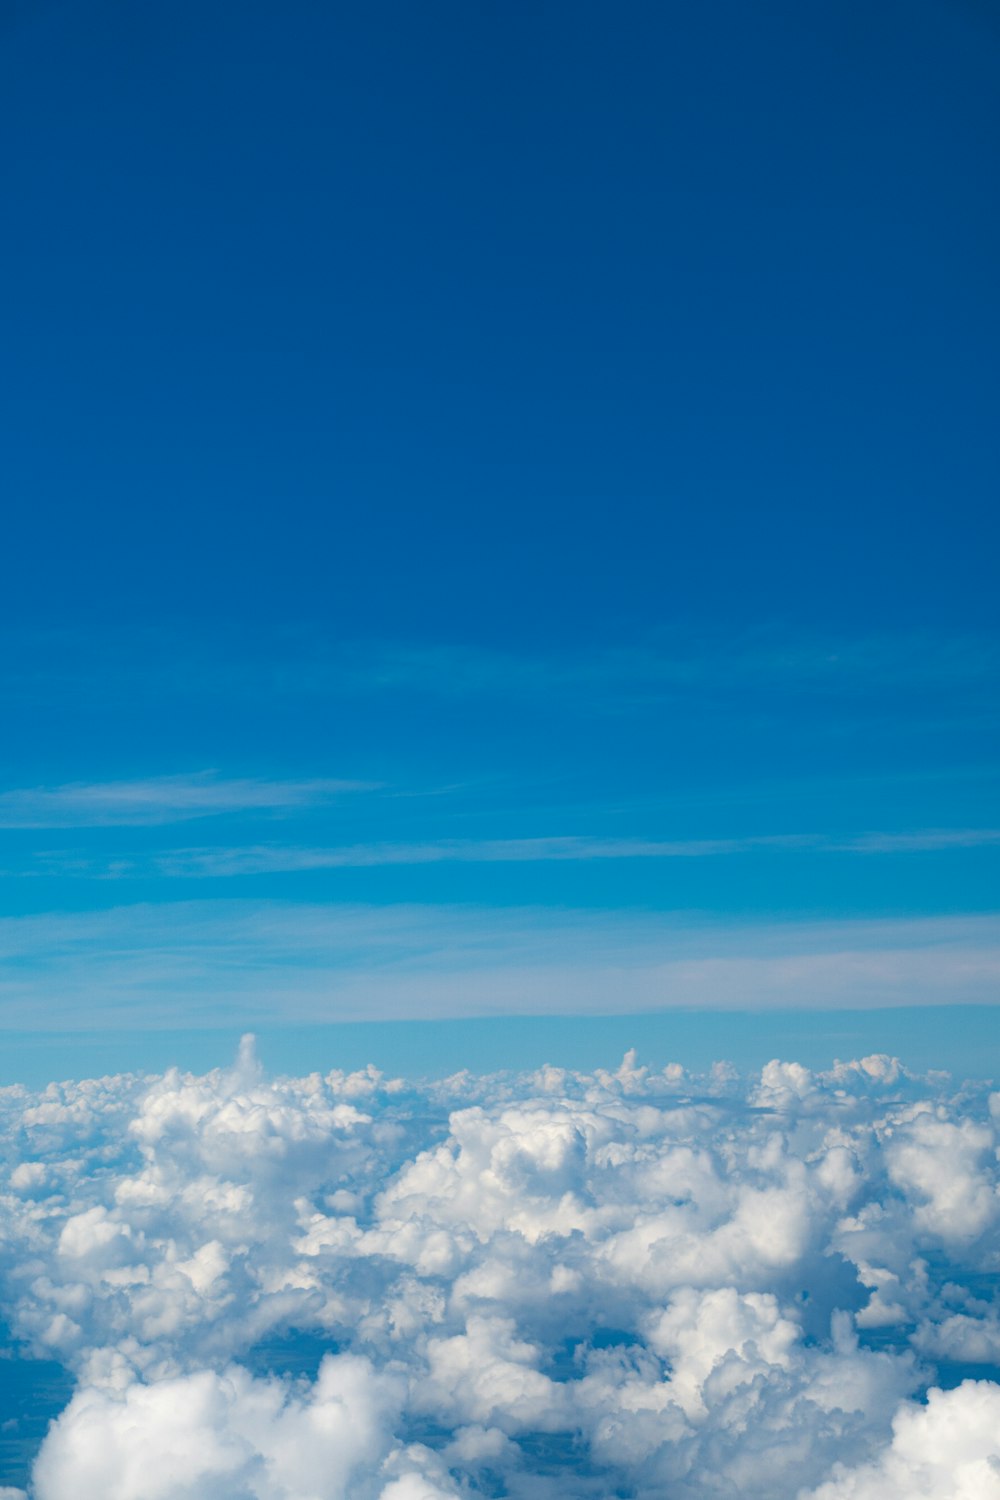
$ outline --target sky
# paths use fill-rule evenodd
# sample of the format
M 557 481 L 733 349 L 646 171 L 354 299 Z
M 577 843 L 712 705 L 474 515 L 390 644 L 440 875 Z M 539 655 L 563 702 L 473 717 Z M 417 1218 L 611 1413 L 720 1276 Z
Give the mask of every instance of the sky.
M 0 8 L 0 1488 L 0 1500 L 782 1500 L 1000 1500 L 1000 617 L 996 584 L 1000 314 L 1000 12 L 986 0 L 753 0 L 329 4 L 329 0 L 7 0 Z
M 5 6 L 1 22 L 4 538 L 0 622 L 0 1007 L 5 1082 L 93 1062 L 217 1062 L 249 1027 L 286 1062 L 414 1046 L 412 1022 L 432 1022 L 439 1057 L 485 1066 L 500 1034 L 512 1066 L 587 1034 L 604 1048 L 610 1016 L 665 1049 L 681 1024 L 693 1055 L 772 1049 L 786 1035 L 815 1066 L 833 1062 L 845 1010 L 873 1044 L 1000 1074 L 997 532 L 1000 207 L 994 168 L 1000 23 L 983 0 L 818 4 L 422 6 L 37 0 Z

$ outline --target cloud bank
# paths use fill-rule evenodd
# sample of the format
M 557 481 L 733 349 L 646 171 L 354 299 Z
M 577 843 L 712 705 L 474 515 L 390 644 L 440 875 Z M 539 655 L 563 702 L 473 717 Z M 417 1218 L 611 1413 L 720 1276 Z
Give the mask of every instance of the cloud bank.
M 76 1377 L 75 1394 L 51 1426 L 35 1462 L 30 1492 L 39 1500 L 420 1500 L 475 1494 L 547 1499 L 617 1494 L 647 1500 L 986 1500 L 1000 1493 L 1000 1384 L 998 1094 L 942 1076 L 913 1078 L 892 1058 L 874 1056 L 818 1074 L 778 1060 L 748 1078 L 721 1064 L 705 1077 L 643 1068 L 634 1058 L 587 1076 L 548 1066 L 529 1076 L 456 1077 L 418 1086 L 367 1071 L 268 1080 L 247 1042 L 232 1069 L 4 1089 L 0 1297 L 14 1346 L 27 1356 L 59 1359 Z

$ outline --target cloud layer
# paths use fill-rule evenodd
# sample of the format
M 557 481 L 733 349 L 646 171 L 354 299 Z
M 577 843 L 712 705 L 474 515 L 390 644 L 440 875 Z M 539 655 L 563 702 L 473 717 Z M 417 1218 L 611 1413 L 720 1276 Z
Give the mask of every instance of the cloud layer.
M 1000 978 L 1000 921 L 995 914 L 901 919 L 756 923 L 684 920 L 670 913 L 562 908 L 411 904 L 312 904 L 277 901 L 211 900 L 132 904 L 104 910 L 0 918 L 0 957 L 9 960 L 0 988 L 0 1025 L 75 1030 L 84 1016 L 90 1029 L 265 1024 L 356 1019 L 435 1018 L 531 1014 L 594 1015 L 678 1006 L 761 1009 L 993 1003 Z
M 233 1068 L 204 1075 L 125 1076 L 4 1093 L 2 1307 L 18 1348 L 65 1363 L 78 1385 L 39 1451 L 32 1485 L 38 1500 L 427 1500 L 472 1493 L 540 1500 L 613 1494 L 692 1500 L 982 1500 L 1000 1492 L 1000 1311 L 996 1305 L 1000 1095 L 942 1077 L 917 1079 L 881 1055 L 816 1074 L 780 1061 L 745 1079 L 724 1064 L 697 1078 L 675 1065 L 653 1074 L 629 1055 L 619 1067 L 580 1076 L 550 1065 L 529 1076 L 458 1077 L 418 1087 L 367 1071 L 268 1080 L 247 1043 Z

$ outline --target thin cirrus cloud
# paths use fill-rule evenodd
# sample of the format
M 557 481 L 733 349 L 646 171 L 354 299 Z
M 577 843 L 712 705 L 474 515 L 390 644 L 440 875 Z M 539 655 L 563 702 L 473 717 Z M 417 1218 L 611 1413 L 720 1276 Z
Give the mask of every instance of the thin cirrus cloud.
M 992 1002 L 1000 982 L 1000 929 L 996 915 L 937 918 L 735 924 L 612 911 L 412 905 L 326 905 L 247 900 L 204 900 L 125 905 L 106 910 L 0 919 L 0 1027 L 142 1030 L 163 1028 L 517 1015 L 597 1015 L 693 1006 L 720 1009 L 828 1008 Z
M 304 809 L 342 794 L 375 790 L 377 783 L 325 778 L 302 779 L 224 778 L 209 770 L 200 773 L 92 783 L 69 783 L 56 786 L 13 789 L 0 793 L 0 829 L 28 829 L 115 826 L 151 826 L 226 814 Z
M 982 633 L 932 634 L 902 631 L 859 636 L 843 632 L 809 637 L 772 628 L 729 632 L 663 631 L 652 641 L 597 650 L 551 651 L 504 651 L 466 644 L 420 644 L 372 639 L 330 640 L 317 631 L 289 628 L 259 636 L 250 631 L 217 630 L 211 639 L 164 627 L 134 631 L 125 639 L 57 632 L 3 632 L 0 677 L 5 693 L 21 699 L 62 702 L 77 694 L 194 696 L 223 693 L 229 698 L 259 697 L 262 688 L 282 698 L 334 694 L 365 698 L 411 694 L 448 698 L 473 694 L 502 700 L 571 695 L 583 707 L 622 699 L 638 704 L 700 689 L 815 687 L 831 691 L 922 690 L 929 684 L 972 687 L 995 681 L 1000 665 L 996 637 Z
M 473 840 L 443 840 L 414 843 L 374 843 L 327 847 L 256 846 L 181 848 L 151 856 L 148 863 L 120 858 L 100 867 L 94 861 L 64 856 L 47 856 L 46 869 L 117 879 L 151 871 L 166 878 L 220 878 L 344 869 L 455 863 L 513 863 L 696 859 L 770 852 L 886 855 L 982 848 L 1000 845 L 1000 829 L 980 829 L 934 829 L 898 832 L 867 832 L 846 837 L 821 834 L 784 834 L 708 839 L 668 840 L 566 836 Z

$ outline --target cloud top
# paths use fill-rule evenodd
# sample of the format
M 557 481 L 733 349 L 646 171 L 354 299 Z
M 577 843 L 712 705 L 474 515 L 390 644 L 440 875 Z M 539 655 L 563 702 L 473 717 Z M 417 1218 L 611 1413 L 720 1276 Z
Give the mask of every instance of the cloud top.
M 431 1500 L 473 1492 L 540 1500 L 607 1495 L 718 1500 L 987 1500 L 1000 1474 L 1000 1314 L 994 1301 L 1000 1099 L 986 1087 L 911 1076 L 895 1059 L 872 1055 L 818 1073 L 779 1059 L 748 1078 L 725 1065 L 692 1077 L 678 1064 L 652 1071 L 634 1057 L 585 1075 L 551 1064 L 530 1075 L 458 1076 L 428 1085 L 383 1078 L 376 1069 L 270 1079 L 246 1041 L 232 1067 L 203 1075 L 123 1076 L 0 1093 L 4 1129 L 2 1305 L 18 1349 L 66 1363 L 77 1389 L 41 1446 L 32 1481 L 35 1500 Z

